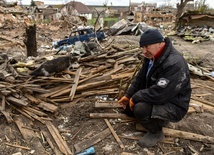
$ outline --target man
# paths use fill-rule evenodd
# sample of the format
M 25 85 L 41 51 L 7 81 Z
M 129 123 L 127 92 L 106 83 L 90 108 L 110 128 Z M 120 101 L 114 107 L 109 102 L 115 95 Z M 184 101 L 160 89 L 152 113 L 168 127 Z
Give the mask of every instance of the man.
M 126 114 L 132 114 L 148 131 L 139 141 L 139 145 L 142 147 L 150 147 L 155 145 L 165 137 L 162 131 L 162 127 L 166 126 L 168 122 L 178 122 L 184 117 L 188 110 L 191 93 L 189 69 L 185 60 L 173 46 L 169 38 L 164 38 L 161 34 L 157 29 L 147 29 L 141 36 L 139 44 L 142 49 L 142 53 L 145 57 L 144 61 L 143 66 L 139 71 L 128 89 L 125 94 L 118 102 L 118 103 L 122 105 L 125 110 Z

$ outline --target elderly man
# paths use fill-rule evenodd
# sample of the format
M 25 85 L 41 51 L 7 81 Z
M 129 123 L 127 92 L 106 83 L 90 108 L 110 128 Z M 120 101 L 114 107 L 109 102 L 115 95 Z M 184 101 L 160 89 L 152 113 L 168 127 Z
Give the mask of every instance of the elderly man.
M 190 76 L 188 66 L 186 61 L 182 56 L 173 46 L 169 38 L 164 38 L 160 32 L 156 29 L 147 29 L 141 36 L 139 43 L 142 50 L 142 54 L 145 56 L 144 62 L 142 67 L 139 71 L 128 89 L 125 94 L 118 102 L 118 103 L 122 105 L 125 110 L 126 114 L 132 114 L 148 131 L 139 141 L 139 145 L 142 147 L 150 147 L 155 145 L 165 137 L 162 131 L 162 127 L 166 126 L 168 122 L 177 122 L 181 120 L 185 115 L 188 111 L 191 93 L 190 80 Z

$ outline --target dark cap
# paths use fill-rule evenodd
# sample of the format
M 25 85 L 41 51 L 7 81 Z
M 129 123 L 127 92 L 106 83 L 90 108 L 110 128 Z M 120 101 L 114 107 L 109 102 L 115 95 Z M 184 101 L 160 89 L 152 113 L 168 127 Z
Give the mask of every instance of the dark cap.
M 164 42 L 164 38 L 160 32 L 159 33 L 158 29 L 149 29 L 147 30 L 143 33 L 142 33 L 139 44 L 140 44 L 140 48 L 141 47 L 148 45 L 155 44 L 155 43 Z

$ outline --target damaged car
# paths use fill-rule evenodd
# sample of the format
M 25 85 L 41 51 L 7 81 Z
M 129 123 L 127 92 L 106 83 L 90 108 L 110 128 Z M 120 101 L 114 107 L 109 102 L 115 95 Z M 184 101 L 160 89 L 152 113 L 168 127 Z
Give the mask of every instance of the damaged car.
M 88 42 L 93 38 L 97 38 L 98 41 L 101 41 L 106 38 L 106 36 L 104 32 L 98 31 L 96 33 L 90 28 L 84 28 L 82 29 L 78 29 L 74 31 L 72 31 L 70 35 L 64 39 L 59 41 L 53 42 L 52 43 L 53 47 L 56 48 L 60 47 L 61 46 L 66 46 L 76 44 L 74 43 L 78 41 L 85 42 L 83 41 Z

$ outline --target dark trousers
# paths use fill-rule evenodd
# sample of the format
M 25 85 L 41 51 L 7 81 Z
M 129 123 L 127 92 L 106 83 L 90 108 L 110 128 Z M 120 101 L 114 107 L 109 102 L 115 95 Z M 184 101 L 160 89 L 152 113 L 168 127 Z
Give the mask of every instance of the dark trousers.
M 132 112 L 128 104 L 125 110 L 125 113 L 129 116 L 134 117 L 149 131 L 153 133 L 157 132 L 162 130 L 162 127 L 166 126 L 168 123 L 169 122 L 161 119 L 153 118 L 151 118 L 151 116 L 153 105 L 145 103 L 140 102 L 136 104 L 135 103 L 134 109 Z

